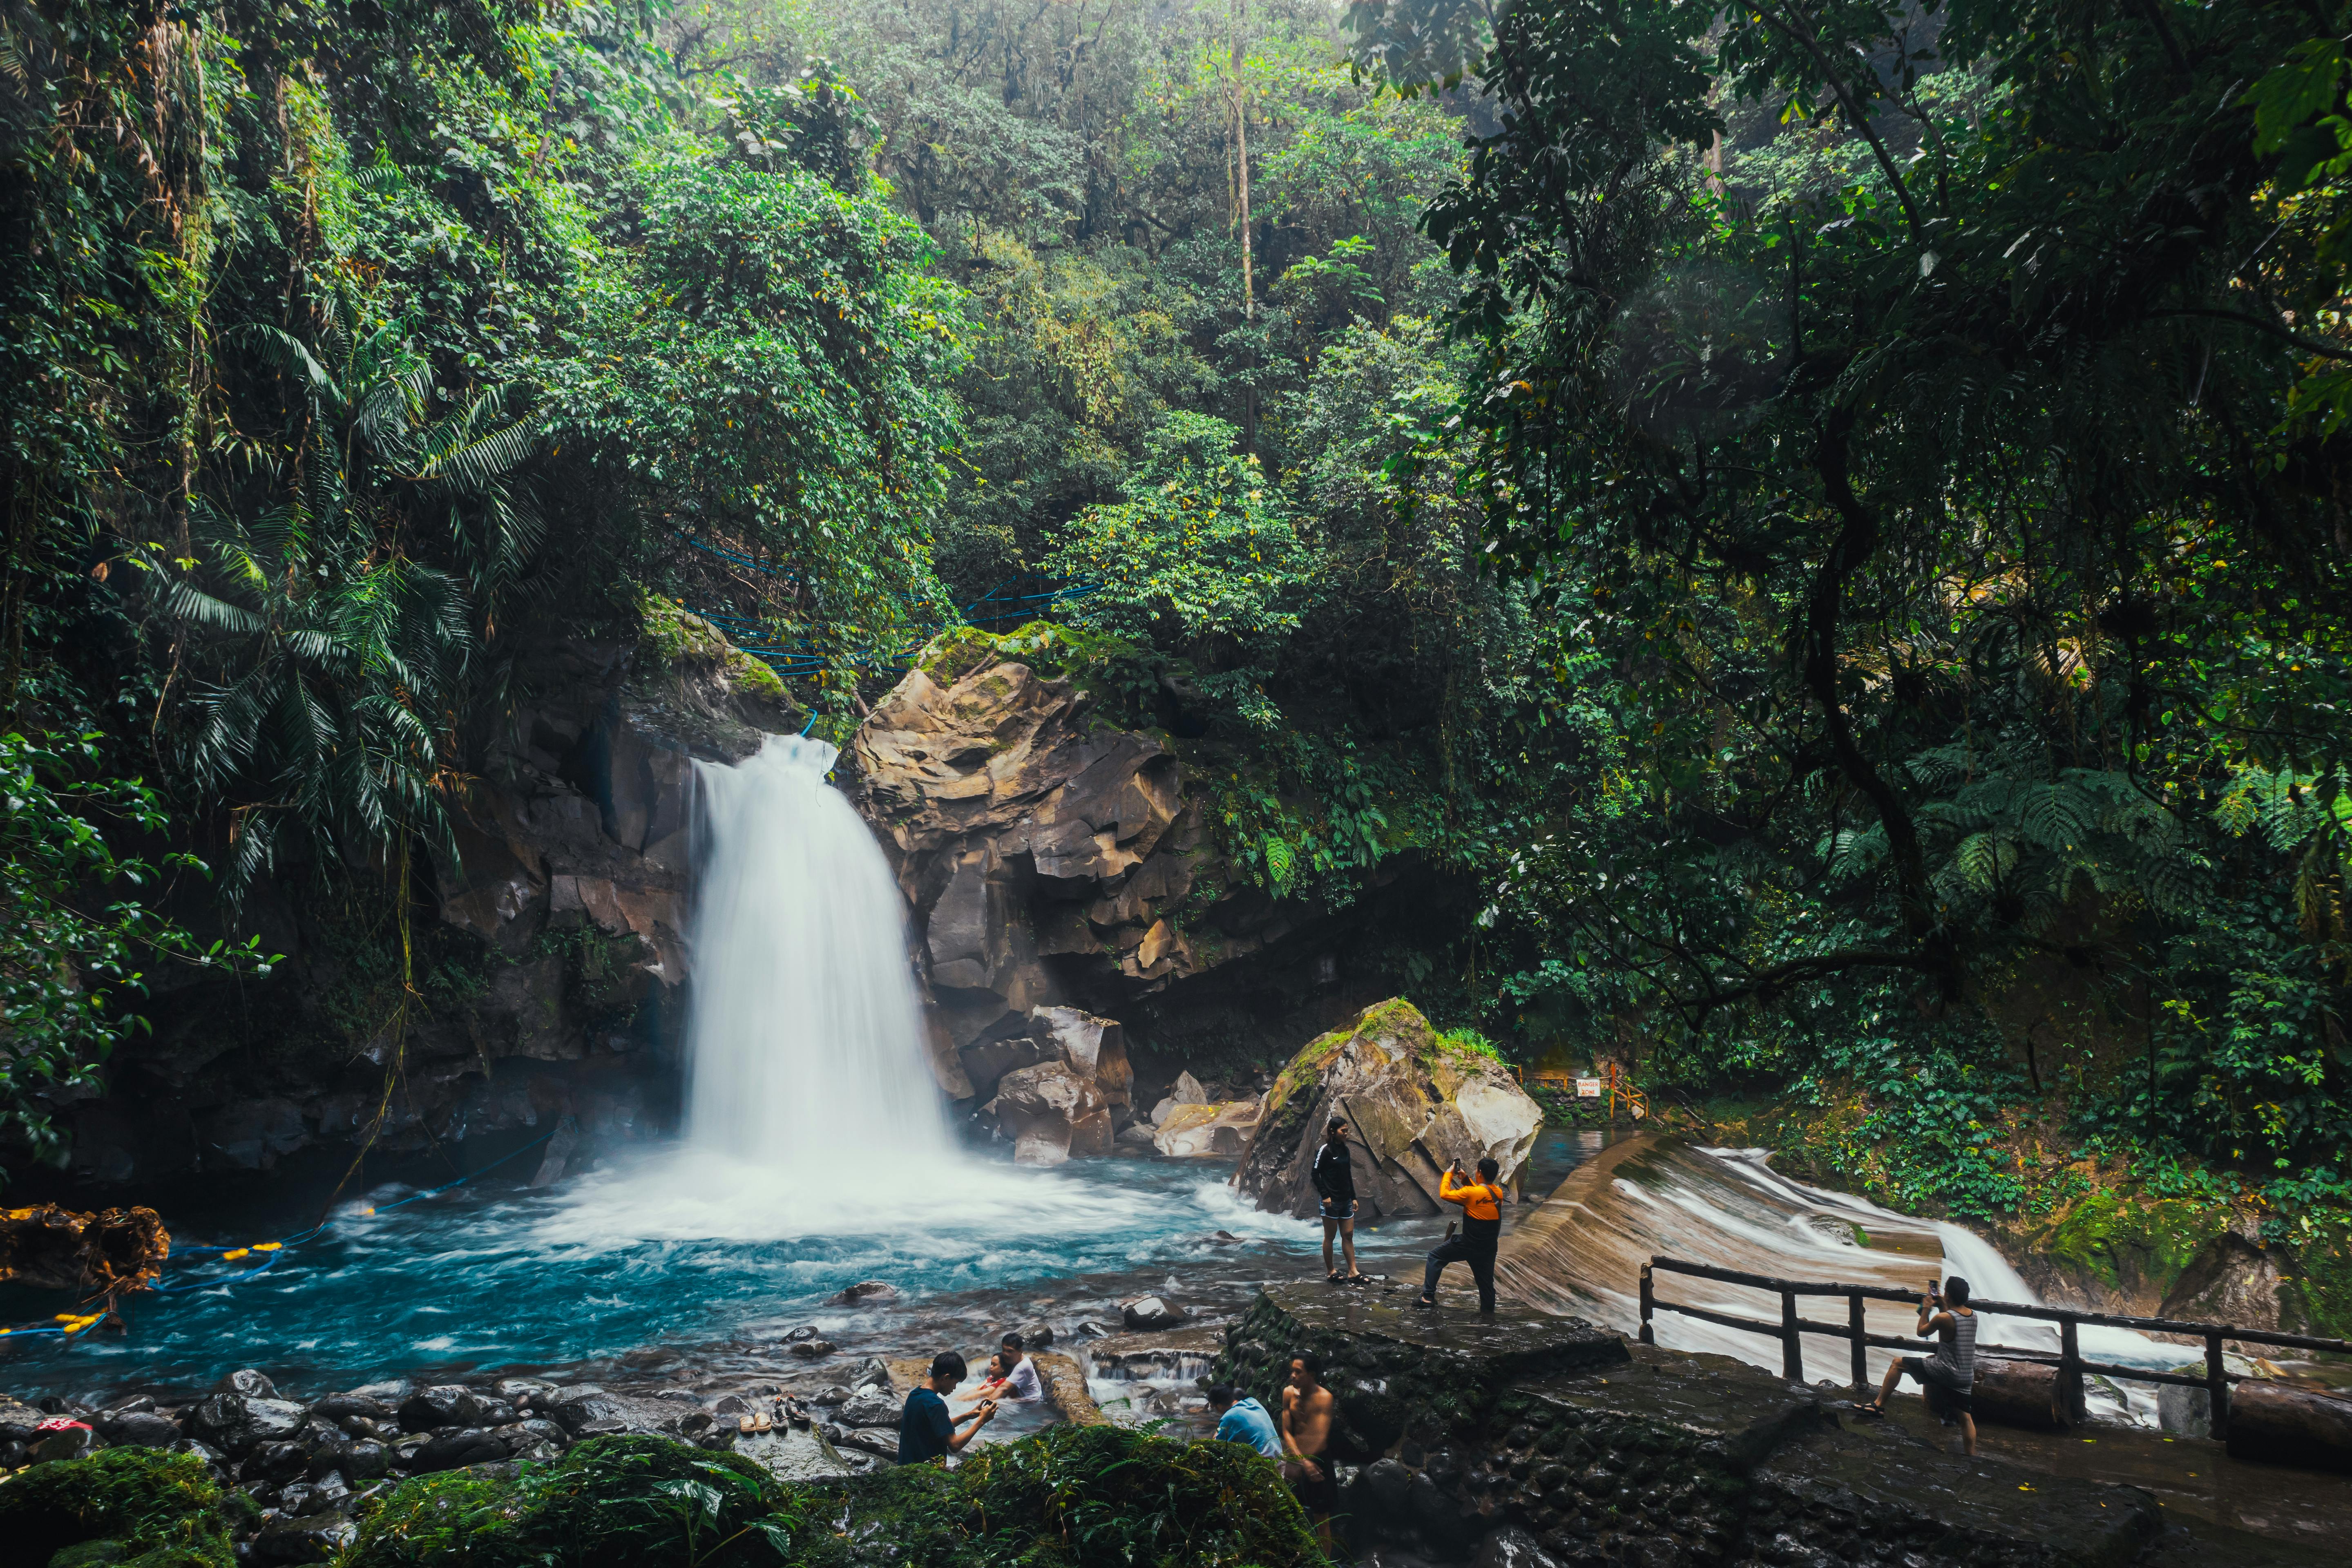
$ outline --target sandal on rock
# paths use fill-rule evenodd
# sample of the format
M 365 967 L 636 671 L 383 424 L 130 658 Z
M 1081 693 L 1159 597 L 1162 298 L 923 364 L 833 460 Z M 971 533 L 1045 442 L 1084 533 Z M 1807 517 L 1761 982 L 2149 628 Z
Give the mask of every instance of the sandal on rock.
M 748 1413 L 739 1417 L 739 1431 L 744 1434 L 751 1434 L 757 1430 L 755 1417 Z
M 1327 1275 L 1327 1283 L 1337 1284 L 1343 1282 L 1342 1275 L 1338 1271 L 1334 1270 Z
M 1433 1310 L 1436 1304 L 1433 1299 L 1426 1296 L 1423 1296 L 1415 1298 L 1415 1305 L 1421 1309 L 1429 1310 Z
M 1341 1284 L 1358 1285 L 1370 1282 L 1372 1277 L 1360 1272 L 1342 1277 L 1336 1277 Z
M 770 1415 L 762 1413 L 755 1416 L 755 1431 L 762 1433 L 772 1431 L 774 1423 Z
M 1854 1402 L 1851 1407 L 1854 1414 L 1874 1418 L 1883 1418 L 1887 1415 L 1884 1407 L 1874 1403 Z

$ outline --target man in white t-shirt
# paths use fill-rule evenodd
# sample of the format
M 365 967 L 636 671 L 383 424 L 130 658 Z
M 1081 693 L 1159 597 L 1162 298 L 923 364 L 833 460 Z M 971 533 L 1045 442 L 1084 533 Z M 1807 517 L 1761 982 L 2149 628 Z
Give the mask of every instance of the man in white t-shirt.
M 1044 1395 L 1035 1363 L 1025 1352 L 1021 1334 L 1008 1331 L 1001 1340 L 1001 1348 L 1006 1367 L 1005 1374 L 1006 1391 L 1011 1397 L 1021 1401 L 1039 1400 Z

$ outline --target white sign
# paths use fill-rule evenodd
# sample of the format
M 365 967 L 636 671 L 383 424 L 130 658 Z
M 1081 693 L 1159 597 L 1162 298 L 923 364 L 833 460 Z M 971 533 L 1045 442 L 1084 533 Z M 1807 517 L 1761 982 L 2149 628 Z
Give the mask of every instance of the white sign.
M 1602 1095 L 1603 1081 L 1598 1078 L 1580 1078 L 1576 1080 L 1577 1093 L 1580 1098 L 1599 1098 Z

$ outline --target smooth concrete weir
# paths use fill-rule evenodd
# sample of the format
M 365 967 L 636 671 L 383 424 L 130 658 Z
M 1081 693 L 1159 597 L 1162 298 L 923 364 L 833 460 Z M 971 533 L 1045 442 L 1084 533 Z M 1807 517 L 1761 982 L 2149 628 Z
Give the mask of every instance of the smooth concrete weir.
M 1276 1407 L 1291 1357 L 1308 1349 L 1322 1357 L 1338 1405 L 1332 1454 L 1342 1467 L 1344 1529 L 1358 1544 L 1520 1568 L 1614 1562 L 1651 1568 L 1756 1563 L 1953 1565 L 2012 1568 L 2137 1568 L 2159 1563 L 2316 1563 L 2329 1559 L 2225 1531 L 2182 1531 L 2147 1490 L 1958 1454 L 1902 1424 L 1856 1415 L 1841 1393 L 1794 1384 L 1728 1357 L 1637 1346 L 1584 1321 L 1510 1307 L 1490 1320 L 1454 1309 L 1424 1313 L 1401 1295 L 1369 1298 L 1315 1283 L 1270 1287 L 1230 1333 L 1216 1372 Z

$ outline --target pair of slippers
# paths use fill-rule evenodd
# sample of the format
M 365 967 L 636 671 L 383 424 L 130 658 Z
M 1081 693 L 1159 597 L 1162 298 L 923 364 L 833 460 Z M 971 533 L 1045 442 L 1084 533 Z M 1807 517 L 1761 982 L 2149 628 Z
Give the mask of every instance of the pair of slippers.
M 769 1432 L 773 1430 L 775 1423 L 771 1415 L 764 1414 L 745 1414 L 740 1417 L 739 1429 L 741 1433 Z
M 1371 1277 L 1360 1272 L 1350 1275 L 1346 1275 L 1334 1270 L 1328 1277 L 1328 1282 L 1334 1284 L 1361 1284 L 1370 1282 Z

